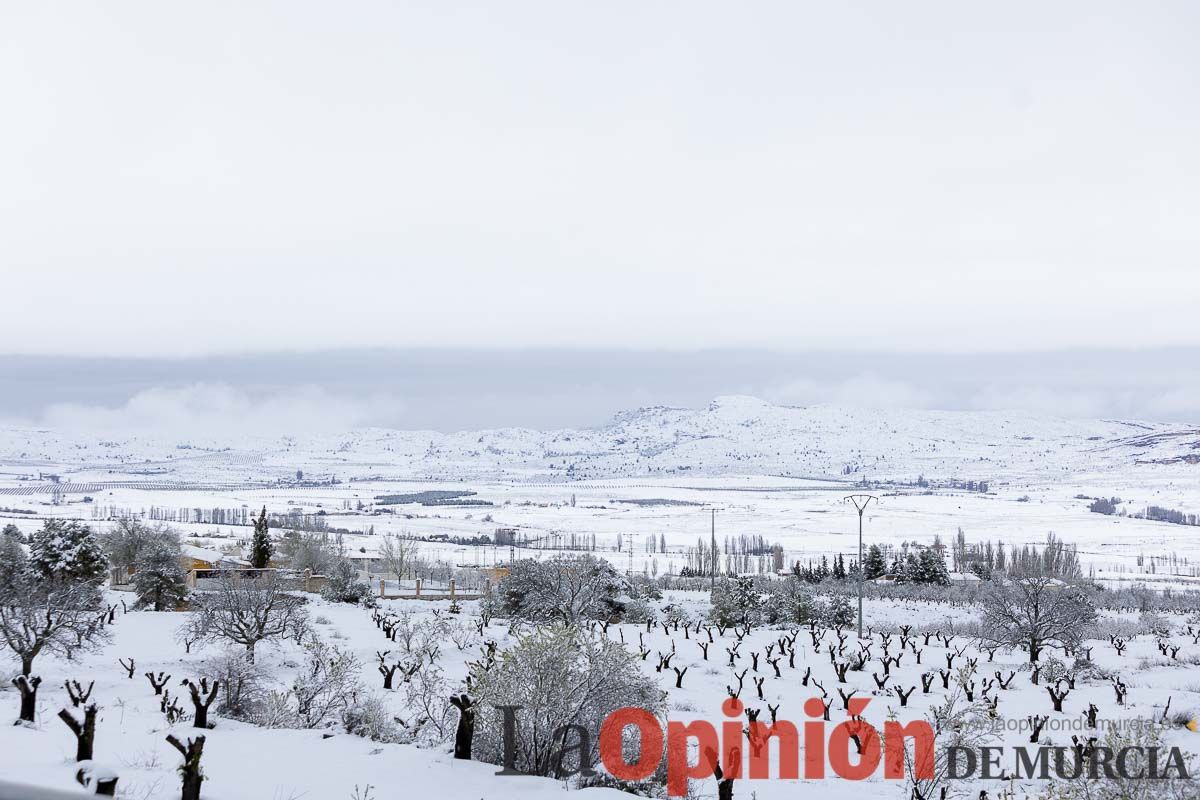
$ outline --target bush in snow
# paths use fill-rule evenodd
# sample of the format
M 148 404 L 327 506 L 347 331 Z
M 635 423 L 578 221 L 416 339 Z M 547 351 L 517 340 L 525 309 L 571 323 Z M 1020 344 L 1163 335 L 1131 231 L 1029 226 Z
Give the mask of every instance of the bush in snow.
M 657 610 L 645 599 L 640 597 L 633 597 L 625 602 L 622 614 L 622 618 L 624 622 L 635 624 L 643 624 L 647 622 L 656 623 L 658 618 Z
M 662 592 L 656 580 L 641 576 L 634 576 L 629 582 L 628 594 L 632 597 L 650 600 L 662 600 Z
M 594 640 L 575 626 L 551 625 L 521 637 L 515 646 L 501 653 L 491 669 L 474 668 L 472 676 L 476 714 L 474 758 L 492 763 L 502 763 L 503 749 L 502 737 L 503 719 L 496 706 L 521 706 L 516 713 L 516 769 L 529 774 L 549 776 L 556 772 L 554 753 L 564 746 L 562 741 L 551 736 L 564 723 L 578 724 L 591 733 L 590 749 L 583 756 L 589 767 L 595 763 L 598 752 L 597 733 L 603 720 L 616 709 L 632 705 L 659 715 L 665 708 L 665 695 L 640 668 L 640 661 L 620 644 L 604 637 Z
M 762 601 L 762 594 L 756 587 L 753 580 L 746 576 L 738 576 L 734 578 L 719 581 L 711 592 L 712 606 L 708 615 L 714 623 L 724 626 L 753 626 L 763 623 L 766 618 Z
M 261 719 L 270 689 L 271 678 L 265 669 L 248 659 L 245 650 L 229 649 L 204 662 L 203 674 L 218 681 L 220 685 L 215 711 L 223 716 L 244 721 L 256 721 Z
M 814 596 L 806 583 L 795 577 L 773 583 L 765 607 L 768 620 L 771 624 L 789 625 L 803 625 L 820 621 L 826 612 L 825 605 Z
M 334 721 L 340 721 L 343 713 L 357 702 L 357 697 L 362 690 L 359 680 L 363 666 L 354 655 L 335 646 L 331 646 L 314 637 L 306 642 L 306 660 L 288 692 L 294 704 L 297 727 L 310 728 L 324 727 Z
M 1112 770 L 1112 778 L 1106 775 L 1107 770 L 1100 770 L 1097 779 L 1090 779 L 1086 762 L 1081 768 L 1083 772 L 1079 778 L 1057 778 L 1038 796 L 1040 800 L 1194 800 L 1198 796 L 1195 781 L 1194 755 L 1181 750 L 1184 768 L 1189 777 L 1182 777 L 1173 769 L 1169 769 L 1165 756 L 1160 757 L 1158 770 L 1166 776 L 1156 779 L 1144 778 L 1147 753 L 1153 748 L 1164 748 L 1169 744 L 1163 741 L 1161 727 L 1148 725 L 1134 725 L 1127 727 L 1110 726 L 1097 745 L 1108 749 L 1111 754 L 1134 753 L 1129 759 L 1129 773 L 1139 777 L 1121 777 L 1119 771 Z M 1074 772 L 1075 762 L 1070 753 L 1064 757 L 1064 770 L 1068 775 Z
M 276 728 L 325 728 L 343 723 L 345 714 L 366 697 L 359 681 L 362 665 L 353 654 L 314 637 L 304 640 L 306 658 L 288 689 L 267 691 L 260 702 L 252 701 L 248 707 L 253 709 L 253 721 L 265 727 Z
M 349 560 L 337 558 L 333 563 L 327 577 L 327 582 L 322 592 L 324 598 L 333 602 L 355 603 L 368 607 L 373 607 L 377 601 L 368 584 L 358 579 L 357 571 Z
M 104 578 L 109 564 L 98 539 L 89 526 L 79 522 L 54 519 L 45 521 L 42 527 L 31 535 L 29 566 L 45 579 L 60 581 L 100 583 Z
M 556 621 L 573 624 L 586 619 L 610 619 L 618 615 L 617 595 L 625 589 L 625 581 L 608 561 L 588 555 L 559 557 L 540 561 L 529 559 L 516 561 L 497 587 L 495 613 L 506 618 L 533 621 Z
M 821 613 L 821 623 L 826 626 L 834 628 L 846 628 L 854 625 L 857 617 L 855 605 L 844 595 L 834 595 Z
M 982 702 L 966 702 L 962 689 L 955 687 L 941 704 L 932 706 L 925 717 L 934 733 L 936 744 L 932 762 L 917 748 L 904 748 L 904 774 L 908 776 L 908 795 L 915 800 L 931 800 L 946 796 L 954 784 L 951 761 L 952 748 L 965 748 L 974 751 L 990 743 L 992 736 L 987 708 Z
M 677 624 L 682 627 L 692 623 L 691 617 L 686 608 L 679 604 L 672 604 L 666 606 L 664 610 L 666 622 L 673 625 Z
M 1139 614 L 1138 623 L 1139 633 L 1153 634 L 1159 636 L 1165 637 L 1170 635 L 1171 631 L 1171 625 L 1168 619 L 1161 615 L 1148 611 L 1144 611 Z
M 449 701 L 452 689 L 445 680 L 442 671 L 435 661 L 421 661 L 417 672 L 403 685 L 406 718 L 401 721 L 404 741 L 424 746 L 438 746 L 450 740 L 457 726 L 458 714 Z
M 1070 671 L 1065 663 L 1054 656 L 1049 656 L 1041 666 L 1040 674 L 1040 678 L 1048 684 L 1055 684 L 1059 681 L 1067 677 Z
M 359 694 L 354 701 L 343 710 L 341 717 L 342 728 L 349 734 L 380 742 L 398 742 L 403 740 L 403 733 L 384 701 L 377 694 Z

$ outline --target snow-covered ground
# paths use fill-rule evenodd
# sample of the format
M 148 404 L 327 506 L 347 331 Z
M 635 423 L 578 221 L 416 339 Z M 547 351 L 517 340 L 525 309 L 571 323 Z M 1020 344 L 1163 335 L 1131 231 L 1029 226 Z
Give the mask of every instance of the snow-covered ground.
M 836 641 L 831 631 L 815 649 L 806 630 L 798 632 L 794 668 L 783 658 L 778 679 L 765 656 L 754 671 L 750 656 L 785 635 L 787 630 L 756 629 L 742 642 L 736 666 L 730 668 L 727 650 L 738 643 L 734 632 L 717 633 L 706 660 L 698 643 L 708 641 L 707 634 L 625 624 L 611 627 L 607 635 L 650 651 L 643 668 L 668 694 L 671 720 L 724 722 L 720 707 L 737 675 L 748 669 L 741 698 L 751 708 L 778 707 L 779 719 L 802 723 L 802 702 L 822 690 L 800 682 L 807 669 L 834 702 L 830 727 L 845 719 L 837 689 L 872 698 L 864 717 L 880 729 L 891 714 L 903 721 L 920 719 L 947 694 L 936 675 L 930 693 L 922 693 L 920 673 L 946 668 L 946 655 L 966 646 L 953 667 L 978 657 L 980 679 L 1017 672 L 1009 688 L 992 692 L 1000 697 L 994 745 L 1028 743 L 1029 730 L 1020 725 L 1031 714 L 1048 714 L 1052 721 L 1041 738 L 1069 748 L 1072 735 L 1096 735 L 1082 727 L 1082 714 L 1092 702 L 1101 709 L 1100 722 L 1159 717 L 1169 699 L 1172 711 L 1200 711 L 1200 647 L 1178 629 L 1171 639 L 1184 647 L 1175 662 L 1160 655 L 1152 635 L 1135 636 L 1122 656 L 1106 641 L 1090 642 L 1096 667 L 1121 673 L 1131 689 L 1127 706 L 1115 706 L 1112 687 L 1102 678 L 1080 678 L 1060 714 L 1051 711 L 1045 686 L 1031 685 L 1023 654 L 999 651 L 992 662 L 960 634 L 946 648 L 940 640 L 914 636 L 922 663 L 909 651 L 880 691 L 871 673 L 881 673 L 878 662 L 838 683 L 825 648 Z M 214 651 L 194 649 L 190 655 L 173 639 L 183 614 L 132 612 L 117 615 L 110 645 L 73 663 L 46 658 L 37 669 L 44 678 L 36 727 L 0 726 L 0 771 L 5 779 L 68 788 L 73 784 L 74 737 L 54 716 L 68 703 L 64 680 L 96 681 L 92 699 L 101 704 L 95 756 L 121 775 L 122 796 L 148 799 L 178 797 L 177 754 L 164 740 L 169 732 L 181 737 L 198 733 L 186 723 L 168 725 L 144 672 L 169 672 L 168 691 L 181 691 L 179 681 L 204 675 L 203 661 Z M 326 739 L 324 731 L 269 730 L 217 717 L 215 729 L 206 732 L 204 796 L 218 800 L 260 800 L 264 798 L 353 798 L 355 790 L 373 785 L 373 797 L 430 796 L 461 798 L 560 797 L 567 791 L 561 783 L 539 778 L 497 778 L 491 765 L 453 760 L 445 747 L 431 750 L 396 744 L 382 744 L 342 734 Z M 363 608 L 314 600 L 311 608 L 320 636 L 359 655 L 365 686 L 380 687 L 374 652 L 396 646 L 388 642 Z M 937 604 L 869 602 L 866 615 L 876 631 L 874 648 L 880 650 L 880 633 L 911 623 L 920 634 L 971 622 L 971 611 Z M 901 797 L 899 783 L 877 776 L 864 785 L 846 781 L 749 781 L 739 784 L 738 796 L 794 798 L 801 782 L 831 797 Z M 462 651 L 447 641 L 441 652 L 447 680 L 458 681 L 466 675 L 466 662 L 479 657 L 479 637 L 472 637 Z M 264 649 L 261 656 L 284 683 L 302 658 L 294 644 Z M 661 603 L 683 604 L 695 619 L 706 609 L 707 593 L 670 592 Z M 1181 728 L 1168 733 L 1168 743 L 1192 752 L 1200 751 L 1200 735 Z M 676 688 L 674 670 L 655 671 L 657 656 L 676 650 L 672 667 L 687 668 L 682 689 Z M 447 612 L 444 604 L 389 601 L 383 610 L 405 606 L 422 615 Z M 505 623 L 494 622 L 485 633 L 503 649 L 514 642 Z M 17 692 L 0 692 L 0 719 L 16 718 Z M 401 692 L 379 690 L 397 713 L 402 715 Z M 904 708 L 891 692 L 893 686 L 915 689 Z M 136 676 L 129 680 L 116 661 L 135 659 Z M 695 782 L 700 796 L 716 795 L 713 780 Z M 610 790 L 591 789 L 586 797 L 627 797 Z M 460 620 L 469 627 L 475 604 L 465 603 Z M 764 679 L 760 700 L 753 679 Z
M 1200 528 L 1088 512 L 1089 497 L 1120 497 L 1128 515 L 1151 505 L 1200 512 L 1200 430 L 1186 426 L 1122 421 L 1067 421 L 1026 415 L 775 407 L 747 398 L 723 398 L 700 410 L 644 409 L 620 415 L 601 430 L 546 432 L 511 430 L 450 434 L 375 430 L 261 441 L 157 441 L 21 429 L 0 429 L 0 522 L 31 532 L 50 516 L 78 518 L 102 528 L 120 514 L 168 516 L 186 539 L 217 550 L 249 537 L 249 527 L 205 520 L 213 508 L 319 514 L 329 526 L 353 531 L 344 538 L 350 554 L 374 555 L 384 532 L 422 537 L 421 556 L 466 568 L 506 562 L 509 548 L 428 541 L 430 537 L 472 537 L 512 528 L 532 545 L 518 556 L 548 557 L 558 548 L 595 539 L 596 553 L 638 573 L 677 573 L 699 538 L 756 535 L 783 546 L 787 563 L 857 553 L 858 516 L 843 498 L 869 479 L 878 498 L 863 518 L 866 543 L 946 542 L 962 528 L 969 542 L 1041 543 L 1049 532 L 1078 547 L 1085 568 L 1113 584 L 1138 580 L 1160 587 L 1195 586 L 1200 575 Z M 143 672 L 163 670 L 178 681 L 199 676 L 211 650 L 186 653 L 173 637 L 183 614 L 131 612 L 117 616 L 111 644 L 74 662 L 42 656 L 39 722 L 34 728 L 0 726 L 0 773 L 4 779 L 71 788 L 74 739 L 54 714 L 66 703 L 65 679 L 94 680 L 101 709 L 96 758 L 120 772 L 123 796 L 143 800 L 178 796 L 177 753 L 164 742 L 166 733 L 188 734 L 186 724 L 168 726 Z M 206 748 L 204 796 L 216 800 L 365 797 L 436 796 L 456 799 L 564 796 L 564 784 L 537 778 L 495 778 L 492 765 L 453 761 L 446 747 L 432 750 L 313 731 L 280 731 L 219 719 Z M 1200 708 L 1199 646 L 1182 633 L 1189 621 L 1172 618 L 1180 659 L 1163 659 L 1151 635 L 1138 636 L 1121 656 L 1105 640 L 1092 643 L 1097 666 L 1121 671 L 1130 686 L 1130 706 L 1116 707 L 1108 681 L 1081 681 L 1058 718 L 1077 720 L 1091 702 L 1108 718 L 1158 715 L 1170 698 L 1172 711 Z M 677 648 L 676 666 L 689 666 L 683 689 L 649 657 L 644 668 L 669 692 L 672 718 L 721 721 L 720 704 L 749 655 L 731 670 L 725 651 L 735 636 L 729 631 L 705 661 L 692 635 L 627 625 L 608 631 L 655 653 Z M 763 700 L 746 677 L 749 705 L 780 705 L 780 717 L 802 722 L 801 703 L 814 692 L 798 680 L 806 667 L 837 698 L 829 657 L 800 633 L 796 666 L 778 678 L 762 663 Z M 313 600 L 311 609 L 322 637 L 359 655 L 366 686 L 379 686 L 374 654 L 386 643 L 367 610 Z M 946 605 L 869 602 L 866 618 L 878 629 L 912 623 L 922 632 L 971 622 L 974 610 Z M 919 673 L 945 664 L 946 649 L 935 640 L 925 646 L 922 666 L 906 660 L 890 683 L 918 687 L 905 711 L 914 720 L 942 695 L 921 693 Z M 1021 673 L 1001 696 L 1000 714 L 1015 721 L 1050 710 L 1045 689 Z M 376 497 L 431 489 L 465 491 L 488 505 L 381 505 Z M 854 687 L 874 698 L 865 717 L 878 723 L 898 707 L 896 696 L 876 688 L 869 670 L 851 675 Z M 798 789 L 791 781 L 739 783 L 736 796 L 793 797 Z M 442 647 L 447 680 L 460 681 L 479 648 Z M 281 682 L 300 665 L 298 649 L 289 645 L 263 652 Z M 1021 668 L 1022 654 L 999 652 L 992 663 L 971 648 L 984 676 Z M 832 798 L 865 796 L 862 785 L 832 780 L 819 789 Z M 763 629 L 749 634 L 741 652 L 761 651 L 782 632 Z M 5 681 L 0 694 L 0 721 L 15 718 L 18 698 Z M 665 597 L 686 604 L 698 619 L 707 605 L 707 592 Z M 875 780 L 865 795 L 900 798 L 901 788 Z M 506 626 L 496 622 L 485 633 L 503 647 L 513 642 Z M 1197 752 L 1197 733 L 1172 731 L 1172 741 Z M 385 601 L 429 615 L 446 604 Z M 116 659 L 136 659 L 136 678 L 128 680 Z M 1028 732 L 1008 731 L 1000 739 L 1012 745 L 1028 738 Z M 1072 730 L 1046 733 L 1054 743 L 1069 745 Z M 716 795 L 711 779 L 695 786 L 701 794 Z M 966 481 L 987 482 L 986 492 L 962 487 Z M 468 621 L 476 608 L 468 601 L 458 619 Z M 592 789 L 588 797 L 619 796 L 615 791 Z

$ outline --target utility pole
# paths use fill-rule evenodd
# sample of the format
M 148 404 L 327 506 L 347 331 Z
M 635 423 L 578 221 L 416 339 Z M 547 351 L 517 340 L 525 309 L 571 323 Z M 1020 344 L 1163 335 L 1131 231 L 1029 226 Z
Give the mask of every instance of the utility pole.
M 858 513 L 859 525 L 858 550 L 858 639 L 863 639 L 863 585 L 865 574 L 865 569 L 863 555 L 863 541 L 862 537 L 863 523 L 863 514 L 868 504 L 872 501 L 878 502 L 878 498 L 874 496 L 865 494 L 855 494 L 843 498 L 854 504 Z

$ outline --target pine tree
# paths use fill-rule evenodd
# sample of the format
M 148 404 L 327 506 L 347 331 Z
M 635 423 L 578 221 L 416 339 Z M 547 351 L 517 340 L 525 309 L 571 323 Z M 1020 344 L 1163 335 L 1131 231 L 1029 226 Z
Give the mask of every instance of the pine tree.
M 266 509 L 264 505 L 259 517 L 253 520 L 254 532 L 251 545 L 250 563 L 253 568 L 260 569 L 268 568 L 273 552 L 273 546 L 270 537 Z
M 44 578 L 67 581 L 96 582 L 102 581 L 109 566 L 100 542 L 89 526 L 79 522 L 53 519 L 45 521 L 42 528 L 32 534 L 30 540 L 30 566 Z
M 11 586 L 16 585 L 17 581 L 25 572 L 28 567 L 28 558 L 18 538 L 2 534 L 0 538 L 0 592 Z
M 845 596 L 835 595 L 830 600 L 825 612 L 823 622 L 827 625 L 839 629 L 853 626 L 856 619 L 856 612 L 853 606 Z
M 864 561 L 865 569 L 865 579 L 870 580 L 880 577 L 886 573 L 886 564 L 881 548 L 876 544 L 872 544 L 868 550 L 867 555 Z
M 912 579 L 922 583 L 927 583 L 945 586 L 950 584 L 949 576 L 944 559 L 938 551 L 932 548 L 927 548 L 921 552 L 918 562 L 918 575 Z
M 847 575 L 843 555 L 839 553 L 836 558 L 833 565 L 832 575 L 835 579 L 844 580 Z
M 179 549 L 166 540 L 151 545 L 137 560 L 133 583 L 138 598 L 136 608 L 149 608 L 154 611 L 172 610 L 179 606 L 186 597 L 188 590 L 186 585 L 184 572 L 181 566 Z

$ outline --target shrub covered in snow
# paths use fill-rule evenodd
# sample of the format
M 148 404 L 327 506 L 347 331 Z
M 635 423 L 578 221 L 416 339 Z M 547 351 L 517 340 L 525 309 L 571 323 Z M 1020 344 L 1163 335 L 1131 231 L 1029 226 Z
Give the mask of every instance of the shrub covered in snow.
M 556 621 L 573 624 L 586 619 L 611 619 L 619 614 L 618 595 L 626 588 L 625 581 L 608 561 L 588 555 L 555 557 L 544 561 L 528 559 L 513 562 L 509 573 L 500 582 L 496 591 L 494 613 L 502 617 L 532 621 Z
M 540 627 L 535 632 L 521 637 L 515 646 L 502 652 L 493 667 L 474 669 L 472 681 L 477 718 L 474 743 L 474 758 L 501 764 L 503 721 L 496 706 L 521 706 L 516 713 L 516 769 L 531 775 L 552 775 L 555 770 L 553 755 L 563 744 L 553 738 L 553 732 L 567 721 L 597 732 L 603 720 L 616 709 L 633 705 L 657 714 L 665 709 L 665 697 L 652 678 L 642 673 L 639 660 L 619 643 L 605 638 L 593 639 L 577 627 L 560 624 Z M 598 756 L 598 743 L 594 738 L 584 756 L 590 766 Z

